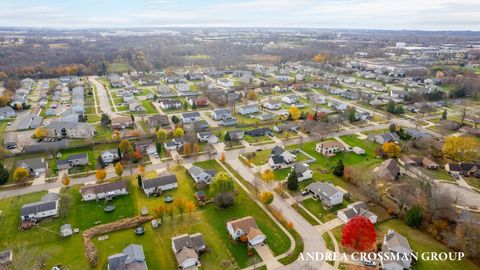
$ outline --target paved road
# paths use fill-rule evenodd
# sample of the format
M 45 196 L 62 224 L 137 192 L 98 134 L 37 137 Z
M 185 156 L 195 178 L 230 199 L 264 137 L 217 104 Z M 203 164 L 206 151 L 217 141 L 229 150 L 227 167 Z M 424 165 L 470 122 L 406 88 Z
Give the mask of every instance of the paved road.
M 113 111 L 110 105 L 109 101 L 110 97 L 107 91 L 103 85 L 103 84 L 98 81 L 96 76 L 92 76 L 88 77 L 88 79 L 95 87 L 97 91 L 99 106 L 100 104 L 100 110 L 105 113 L 111 116 L 111 117 L 116 115 L 117 113 Z

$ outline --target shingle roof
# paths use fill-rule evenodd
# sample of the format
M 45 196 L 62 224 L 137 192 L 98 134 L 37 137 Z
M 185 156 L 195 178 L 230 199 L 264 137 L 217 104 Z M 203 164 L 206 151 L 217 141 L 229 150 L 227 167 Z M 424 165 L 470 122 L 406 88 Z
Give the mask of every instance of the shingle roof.
M 172 175 L 161 176 L 156 178 L 151 179 L 147 179 L 143 180 L 143 184 L 144 188 L 148 189 L 170 184 L 177 183 L 177 179 L 176 175 Z
M 125 183 L 122 181 L 117 181 L 119 182 L 105 183 L 98 184 L 92 185 L 88 185 L 80 188 L 80 192 L 82 195 L 89 194 L 96 194 L 106 192 L 104 193 L 122 189 L 125 189 L 126 187 Z
M 36 202 L 28 204 L 23 205 L 20 210 L 21 216 L 27 216 L 31 214 L 37 214 L 37 213 L 51 210 L 56 209 L 56 201 L 51 201 L 47 202 L 39 201 L 41 202 Z

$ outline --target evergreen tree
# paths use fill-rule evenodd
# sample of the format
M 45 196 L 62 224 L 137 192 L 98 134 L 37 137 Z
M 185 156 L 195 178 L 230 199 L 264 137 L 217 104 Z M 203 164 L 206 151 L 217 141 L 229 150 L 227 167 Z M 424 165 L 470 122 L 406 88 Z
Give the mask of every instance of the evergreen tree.
M 294 191 L 298 189 L 298 179 L 296 173 L 293 171 L 291 172 L 287 180 L 287 188 L 290 190 Z
M 408 226 L 417 228 L 422 224 L 423 218 L 423 210 L 420 206 L 416 205 L 414 205 L 408 210 L 405 216 L 405 222 Z
M 339 160 L 334 168 L 333 173 L 335 175 L 339 177 L 343 176 L 344 170 L 344 165 L 342 160 Z
M 394 113 L 395 113 L 395 102 L 391 100 L 387 103 L 387 109 L 386 107 L 387 112 Z
M 404 113 L 404 109 L 402 105 L 397 105 L 395 111 L 396 114 L 402 114 Z
M 9 172 L 2 163 L 1 165 L 0 163 L 0 185 L 4 184 L 8 181 L 10 174 L 9 176 Z
M 142 188 L 142 178 L 140 174 L 138 175 L 137 176 L 137 182 L 140 188 L 141 186 Z
M 179 119 L 176 115 L 173 115 L 172 117 L 172 121 L 174 124 L 178 124 L 180 120 Z
M 447 120 L 447 110 L 444 110 L 442 114 L 442 120 Z

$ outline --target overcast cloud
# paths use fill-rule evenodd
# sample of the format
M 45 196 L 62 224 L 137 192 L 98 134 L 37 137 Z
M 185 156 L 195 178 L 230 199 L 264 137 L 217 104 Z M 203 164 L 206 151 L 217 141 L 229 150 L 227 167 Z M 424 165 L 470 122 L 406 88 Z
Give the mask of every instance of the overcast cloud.
M 7 26 L 67 27 L 72 28 L 103 27 L 185 26 L 271 27 L 343 28 L 381 29 L 456 30 L 480 30 L 480 0 L 464 0 L 460 1 L 444 0 L 405 0 L 399 1 L 377 0 L 211 0 L 204 1 L 180 0 L 79 0 L 75 1 L 65 0 L 0 0 L 0 26 Z

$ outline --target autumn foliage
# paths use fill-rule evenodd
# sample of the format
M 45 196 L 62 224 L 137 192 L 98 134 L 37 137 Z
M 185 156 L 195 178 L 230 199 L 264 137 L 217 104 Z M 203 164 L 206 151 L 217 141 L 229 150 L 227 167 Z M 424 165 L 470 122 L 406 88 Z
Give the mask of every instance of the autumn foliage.
M 382 150 L 387 156 L 391 158 L 398 157 L 401 151 L 401 150 L 400 146 L 393 142 L 387 142 L 382 145 Z
M 341 242 L 342 246 L 358 251 L 367 251 L 371 249 L 374 245 L 376 241 L 376 235 L 373 224 L 366 218 L 362 216 L 356 216 L 349 220 L 347 224 L 342 228 L 342 238 Z

